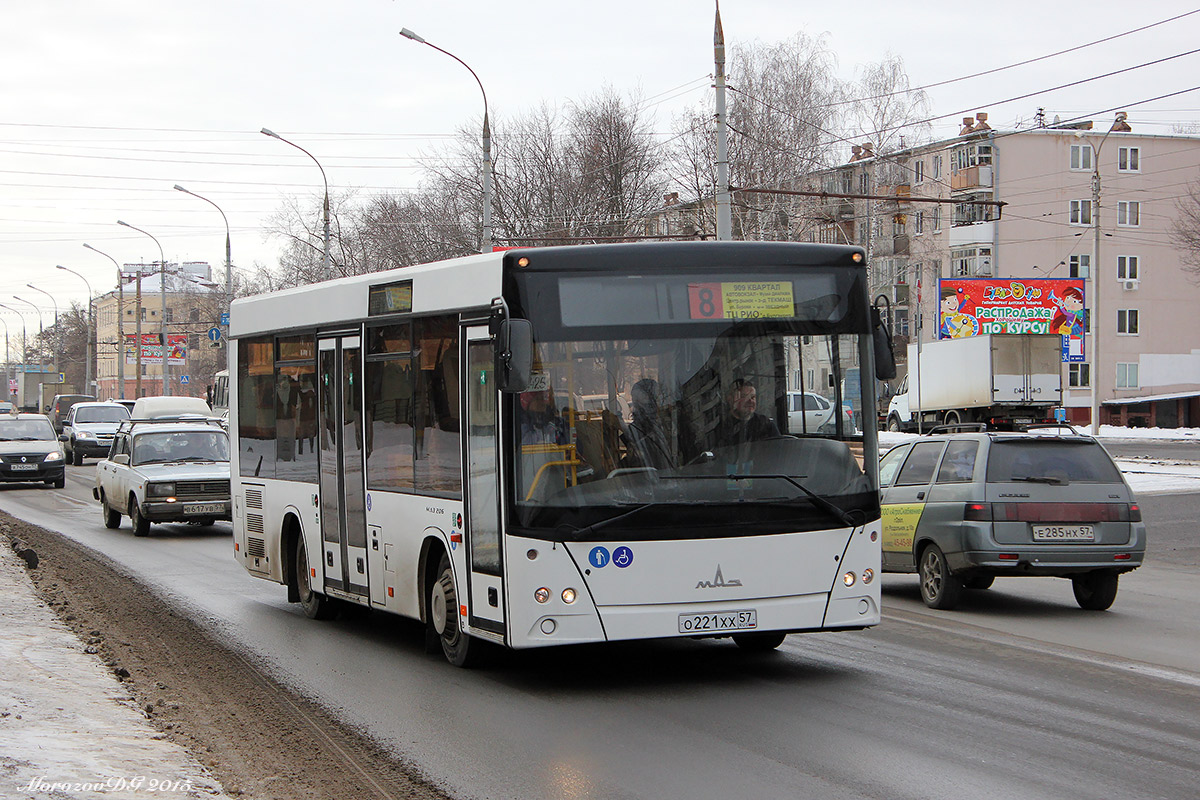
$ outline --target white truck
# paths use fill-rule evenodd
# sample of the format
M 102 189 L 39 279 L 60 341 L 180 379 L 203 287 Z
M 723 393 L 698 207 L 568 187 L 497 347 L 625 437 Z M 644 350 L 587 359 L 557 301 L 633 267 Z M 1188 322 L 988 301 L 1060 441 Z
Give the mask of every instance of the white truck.
M 982 422 L 994 429 L 1008 429 L 1029 424 L 1054 421 L 1054 409 L 1062 404 L 1062 339 L 1060 335 L 1037 334 L 993 334 L 931 342 L 908 346 L 908 373 L 890 402 L 887 417 L 887 428 L 891 431 L 906 431 L 924 429 L 943 424 Z

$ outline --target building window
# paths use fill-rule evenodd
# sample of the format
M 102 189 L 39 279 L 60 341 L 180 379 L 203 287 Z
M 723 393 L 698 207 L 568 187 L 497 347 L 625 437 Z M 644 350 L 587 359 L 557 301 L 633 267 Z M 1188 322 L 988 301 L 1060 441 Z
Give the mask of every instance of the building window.
M 1090 254 L 1083 254 L 1069 256 L 1069 277 L 1074 278 L 1088 278 L 1090 270 Z
M 869 189 L 869 176 L 868 172 L 864 170 L 859 176 L 859 193 L 863 194 L 867 194 Z
M 1139 388 L 1138 363 L 1122 363 L 1120 362 L 1116 364 L 1117 371 L 1116 380 L 1116 388 L 1121 389 L 1134 389 Z
M 1118 171 L 1123 172 L 1140 172 L 1140 147 L 1120 147 L 1118 150 Z
M 943 157 L 940 155 L 935 155 L 932 159 L 932 176 L 935 180 L 941 178 L 942 172 L 942 163 Z
M 1117 309 L 1117 333 L 1125 335 L 1136 335 L 1139 333 L 1138 324 L 1138 309 Z
M 1139 256 L 1118 256 L 1117 261 L 1117 278 L 1120 280 L 1139 280 Z
M 1090 226 L 1092 223 L 1092 200 L 1070 200 L 1069 221 L 1069 225 Z
M 906 215 L 901 214 L 893 215 L 893 227 L 892 236 L 901 236 L 905 235 L 906 229 Z
M 165 320 L 168 324 L 173 322 L 173 308 L 165 308 Z
M 941 223 L 940 206 L 936 206 L 930 211 L 931 219 L 931 226 L 932 232 L 937 233 L 941 231 Z
M 1070 363 L 1068 370 L 1068 384 L 1070 388 L 1088 388 L 1090 385 L 1090 364 L 1086 363 Z
M 1140 203 L 1137 201 L 1120 201 L 1118 204 L 1118 218 L 1117 222 L 1118 226 L 1129 227 L 1136 227 L 1140 225 Z
M 1093 152 L 1091 146 L 1087 144 L 1077 144 L 1071 146 L 1070 153 L 1070 169 L 1076 171 L 1092 171 L 1092 158 Z
M 914 217 L 914 232 L 917 236 L 924 232 L 924 212 L 917 211 Z
M 986 247 L 958 249 L 951 251 L 951 277 L 965 277 L 988 276 L 992 275 L 991 262 L 991 247 Z
M 913 183 L 921 183 L 924 179 L 924 164 L 923 160 L 915 160 L 913 168 Z

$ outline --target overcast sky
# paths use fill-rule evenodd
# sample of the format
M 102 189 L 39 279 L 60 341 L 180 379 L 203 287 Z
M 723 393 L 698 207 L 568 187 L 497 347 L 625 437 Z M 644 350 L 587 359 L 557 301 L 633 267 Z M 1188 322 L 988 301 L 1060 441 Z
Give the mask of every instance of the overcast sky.
M 258 132 L 265 126 L 306 148 L 320 160 L 334 193 L 354 188 L 359 194 L 415 187 L 420 177 L 413 158 L 481 116 L 481 97 L 470 73 L 442 54 L 397 35 L 406 26 L 469 63 L 483 81 L 493 115 L 512 117 L 542 102 L 561 105 L 611 86 L 621 92 L 640 91 L 665 138 L 674 114 L 711 101 L 713 6 L 712 0 L 611 0 L 602 4 L 542 0 L 411 2 L 407 0 L 210 0 L 188 3 L 153 0 L 39 0 L 5 3 L 5 45 L 0 52 L 0 303 L 34 313 L 13 294 L 45 307 L 49 324 L 51 300 L 26 286 L 27 282 L 54 295 L 61 310 L 87 297 L 82 280 L 55 268 L 58 263 L 84 274 L 98 294 L 116 286 L 113 264 L 81 246 L 85 241 L 125 263 L 160 258 L 153 240 L 115 224 L 120 218 L 157 236 L 169 261 L 207 261 L 218 270 L 224 261 L 224 224 L 214 208 L 171 188 L 177 183 L 216 202 L 229 218 L 235 267 L 274 262 L 275 244 L 264 240 L 263 227 L 288 197 L 319 198 L 321 174 L 305 155 Z M 776 42 L 798 32 L 826 36 L 844 78 L 889 53 L 903 57 L 913 86 L 924 86 L 1052 53 L 1196 10 L 1187 2 L 992 3 L 804 2 L 800 0 L 724 0 L 721 9 L 727 43 Z M 1050 60 L 929 89 L 934 115 L 951 115 L 935 128 L 939 137 L 954 135 L 962 113 L 987 110 L 996 129 L 1029 122 L 1039 106 L 1066 119 L 1126 107 L 1135 130 L 1170 134 L 1172 125 L 1200 122 L 1200 90 L 1140 106 L 1148 98 L 1200 86 L 1200 54 L 1010 103 L 1002 100 L 1200 48 L 1200 13 L 1176 21 Z M 20 332 L 21 319 L 0 309 L 12 335 Z

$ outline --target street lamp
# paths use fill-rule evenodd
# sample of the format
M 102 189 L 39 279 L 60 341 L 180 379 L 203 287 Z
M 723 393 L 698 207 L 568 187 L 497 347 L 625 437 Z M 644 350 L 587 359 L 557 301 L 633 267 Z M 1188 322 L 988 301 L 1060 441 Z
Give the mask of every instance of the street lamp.
M 0 323 L 4 323 L 5 335 L 5 370 L 6 386 L 11 385 L 12 377 L 12 369 L 9 346 L 9 338 L 7 322 L 0 316 Z M 5 394 L 11 393 L 11 389 Z
M 39 307 L 30 301 L 21 298 L 13 294 L 14 299 L 31 306 L 37 315 L 39 326 L 39 341 L 44 331 L 42 320 L 41 311 Z M 41 343 L 39 343 L 39 373 L 44 373 L 44 354 Z
M 226 242 L 225 246 L 226 252 L 225 270 L 226 280 L 226 297 L 225 312 L 229 312 L 233 297 L 230 230 L 227 218 L 222 209 L 213 201 L 187 189 L 176 183 L 174 189 L 202 200 L 216 208 L 223 218 L 226 229 Z M 326 225 L 326 236 L 328 236 L 328 225 Z M 326 200 L 326 210 L 328 207 L 328 200 Z
M 160 323 L 162 354 L 163 394 L 167 396 L 171 395 L 170 386 L 168 354 L 168 338 L 166 316 L 166 295 L 165 284 L 167 267 L 161 244 L 158 239 L 148 232 L 118 219 L 117 224 L 130 228 L 151 238 L 155 243 L 160 251 L 160 284 L 161 290 Z M 140 329 L 140 310 L 139 313 L 139 339 L 138 343 L 139 355 L 141 350 Z M 140 354 L 139 356 L 139 397 L 140 395 Z M 139 297 L 140 293 L 141 272 L 139 268 Z
M 47 296 L 51 299 L 54 312 L 54 321 L 56 344 L 55 343 L 54 366 L 54 372 L 60 373 L 61 333 L 61 329 L 59 325 L 59 318 L 56 300 L 52 294 L 27 282 L 27 287 Z
M 22 327 L 22 357 L 20 361 L 23 366 L 24 364 L 27 347 L 27 336 L 24 316 L 20 311 L 0 303 L 0 308 L 16 314 L 21 319 Z M 7 325 L 6 326 L 6 359 L 11 362 L 8 346 Z M 15 408 L 18 404 L 14 401 L 13 405 Z M 15 393 L 10 390 L 10 394 Z
M 56 269 L 67 271 L 83 280 L 88 289 L 88 309 L 86 330 L 87 338 L 86 342 L 85 385 L 85 394 L 92 393 L 88 390 L 92 387 L 92 371 L 93 349 L 92 338 L 94 330 L 93 304 L 92 300 L 93 296 L 92 288 L 89 281 L 80 273 L 61 265 L 56 265 Z
M 124 373 L 125 359 L 125 340 L 123 322 L 124 309 L 123 296 L 123 275 L 120 264 L 110 255 L 93 247 L 85 242 L 84 247 L 109 259 L 117 269 L 118 302 L 117 309 L 118 335 L 117 358 L 117 371 L 119 390 L 119 399 L 125 399 L 125 377 Z M 140 391 L 140 288 L 141 272 L 139 266 L 138 285 L 138 312 L 139 318 L 138 323 L 139 332 L 138 340 L 139 366 L 138 387 Z
M 483 227 L 480 251 L 484 253 L 492 252 L 492 175 L 490 131 L 487 96 L 482 83 L 475 71 L 464 61 L 452 53 L 430 43 L 411 30 L 403 27 L 399 34 L 406 38 L 425 45 L 452 58 L 466 68 L 476 80 L 483 96 L 484 110 L 482 135 L 483 153 L 482 179 L 483 185 Z
M 319 161 L 306 149 L 264 127 L 260 132 L 265 135 L 274 138 L 299 150 L 309 156 L 318 167 L 321 173 L 324 184 L 323 225 L 323 277 L 327 279 L 331 278 L 330 257 L 330 205 L 328 183 L 325 172 Z

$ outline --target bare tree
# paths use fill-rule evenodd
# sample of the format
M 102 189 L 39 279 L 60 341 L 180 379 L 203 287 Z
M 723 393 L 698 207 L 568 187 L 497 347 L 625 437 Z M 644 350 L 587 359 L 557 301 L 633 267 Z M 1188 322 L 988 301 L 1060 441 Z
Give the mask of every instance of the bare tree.
M 1171 232 L 1171 240 L 1179 253 L 1183 268 L 1192 274 L 1194 280 L 1200 283 L 1200 180 L 1190 184 L 1186 195 L 1176 202 L 1177 216 L 1172 225 Z
M 873 143 L 875 155 L 882 155 L 929 140 L 932 128 L 926 120 L 930 115 L 928 95 L 921 89 L 911 90 L 902 57 L 890 55 L 879 61 L 862 67 L 858 80 L 847 89 L 852 98 L 852 137 Z

